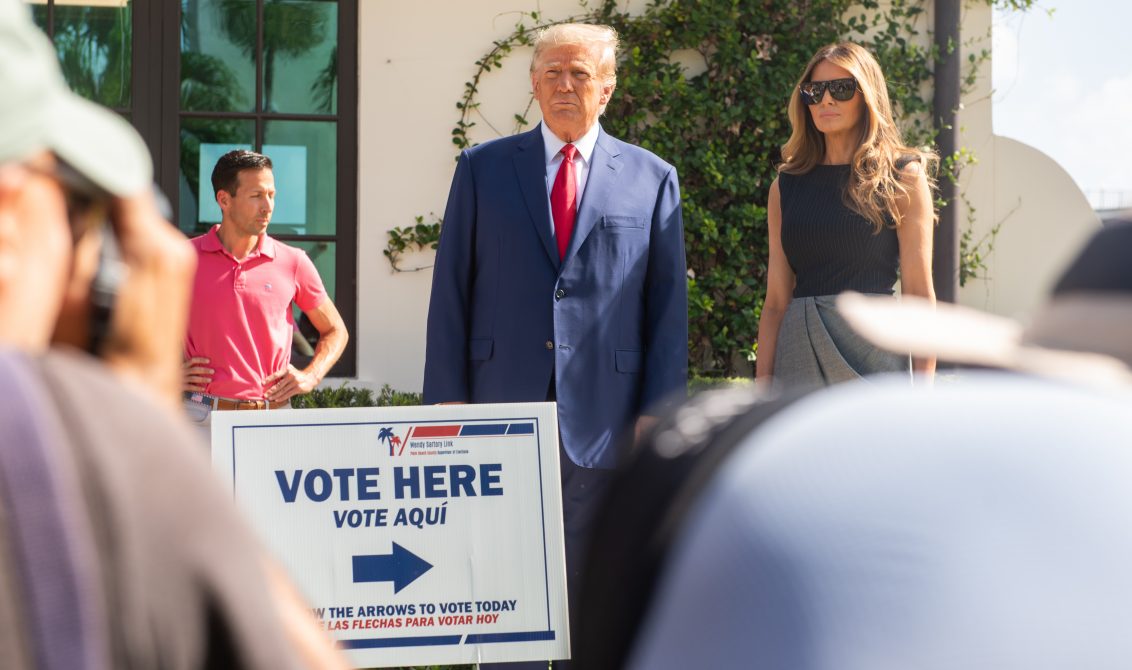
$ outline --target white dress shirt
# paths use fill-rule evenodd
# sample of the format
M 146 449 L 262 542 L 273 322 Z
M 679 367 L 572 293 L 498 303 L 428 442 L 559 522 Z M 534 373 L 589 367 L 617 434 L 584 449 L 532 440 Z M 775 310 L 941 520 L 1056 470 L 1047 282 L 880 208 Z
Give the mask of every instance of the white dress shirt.
M 579 209 L 587 180 L 592 158 L 600 128 L 597 122 L 578 140 L 572 143 L 577 149 L 573 163 L 577 185 L 575 206 Z M 550 208 L 550 193 L 560 168 L 564 160 L 561 150 L 567 143 L 556 136 L 544 123 L 540 123 L 545 149 L 547 202 L 548 212 Z M 550 217 L 552 236 L 554 231 L 553 213 Z

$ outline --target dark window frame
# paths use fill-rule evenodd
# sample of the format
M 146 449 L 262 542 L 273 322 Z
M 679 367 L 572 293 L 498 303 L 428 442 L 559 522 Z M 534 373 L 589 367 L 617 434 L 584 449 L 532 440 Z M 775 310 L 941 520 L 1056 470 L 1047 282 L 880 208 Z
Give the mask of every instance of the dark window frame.
M 252 113 L 214 112 L 181 112 L 180 107 L 180 76 L 181 2 L 134 0 L 131 4 L 132 64 L 130 106 L 113 109 L 128 118 L 147 143 L 154 162 L 155 180 L 172 201 L 174 221 L 179 214 L 179 181 L 180 123 L 184 117 L 252 119 L 256 124 L 256 147 L 262 146 L 264 125 L 267 120 L 294 121 L 334 121 L 337 125 L 336 233 L 332 235 L 272 235 L 283 241 L 331 242 L 336 244 L 335 267 L 335 303 L 351 336 L 343 355 L 327 376 L 354 378 L 357 370 L 357 239 L 358 69 L 357 38 L 358 0 L 338 0 L 338 105 L 335 114 L 288 114 L 261 111 L 263 83 L 263 20 L 265 0 L 257 0 L 256 101 Z M 46 0 L 48 37 L 54 38 L 56 0 Z
M 338 105 L 335 114 L 300 114 L 263 111 L 263 17 L 265 0 L 256 0 L 257 30 L 255 104 L 251 112 L 216 112 L 182 111 L 180 107 L 180 40 L 181 2 L 158 3 L 135 0 L 134 25 L 134 87 L 135 125 L 145 138 L 154 157 L 156 180 L 173 201 L 173 213 L 179 215 L 179 179 L 180 125 L 183 118 L 233 118 L 255 121 L 255 146 L 262 147 L 265 122 L 270 121 L 334 121 L 337 128 L 336 234 L 297 235 L 289 234 L 272 235 L 281 241 L 331 242 L 335 244 L 335 303 L 351 336 L 344 353 L 327 376 L 347 378 L 356 377 L 357 365 L 357 220 L 357 163 L 358 119 L 357 30 L 358 0 L 338 0 Z M 141 100 L 146 100 L 145 109 L 139 109 Z
M 140 93 L 139 84 L 136 75 L 139 63 L 138 50 L 138 25 L 137 12 L 140 6 L 148 4 L 141 0 L 131 0 L 130 8 L 131 16 L 131 33 L 132 37 L 131 52 L 131 97 L 129 106 L 121 107 L 108 107 L 112 110 L 131 120 L 136 112 L 136 102 Z M 41 0 L 46 10 L 46 25 L 43 29 L 49 40 L 54 44 L 56 25 L 55 26 L 57 0 Z

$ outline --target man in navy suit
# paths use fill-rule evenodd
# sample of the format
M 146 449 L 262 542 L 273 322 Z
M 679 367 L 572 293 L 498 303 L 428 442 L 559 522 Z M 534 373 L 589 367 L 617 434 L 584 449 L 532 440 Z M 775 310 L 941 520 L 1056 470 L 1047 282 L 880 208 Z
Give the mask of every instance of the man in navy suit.
M 646 150 L 608 136 L 597 121 L 616 88 L 617 32 L 604 26 L 565 24 L 547 28 L 536 37 L 530 78 L 544 121 L 532 131 L 486 143 L 462 153 L 452 184 L 437 254 L 429 309 L 424 387 L 425 403 L 558 401 L 567 568 L 571 594 L 576 590 L 590 520 L 620 455 L 617 447 L 622 430 L 646 427 L 659 404 L 685 394 L 687 372 L 687 284 L 677 170 Z

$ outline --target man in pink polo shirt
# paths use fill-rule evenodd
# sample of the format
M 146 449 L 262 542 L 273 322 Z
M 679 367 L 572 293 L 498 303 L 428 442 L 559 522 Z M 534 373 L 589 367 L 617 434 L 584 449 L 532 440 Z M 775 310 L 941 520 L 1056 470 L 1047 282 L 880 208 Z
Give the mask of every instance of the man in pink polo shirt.
M 221 223 L 192 241 L 199 257 L 184 352 L 184 390 L 186 410 L 195 421 L 208 426 L 211 411 L 234 409 L 271 409 L 290 406 L 290 397 L 314 390 L 340 356 L 348 339 L 344 322 L 326 292 L 316 269 L 305 252 L 273 239 L 265 234 L 274 209 L 275 187 L 271 160 L 262 154 L 238 149 L 221 156 L 212 174 L 212 184 L 222 215 Z M 311 363 L 301 370 L 289 364 L 293 333 L 292 302 L 297 305 L 321 334 Z

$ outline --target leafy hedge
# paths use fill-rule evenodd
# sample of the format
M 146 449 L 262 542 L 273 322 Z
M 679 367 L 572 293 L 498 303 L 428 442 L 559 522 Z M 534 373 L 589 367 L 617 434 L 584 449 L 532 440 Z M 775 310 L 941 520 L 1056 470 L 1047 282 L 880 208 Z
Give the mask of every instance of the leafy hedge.
M 386 383 L 376 395 L 370 389 L 348 386 L 348 382 L 343 382 L 340 386 L 333 388 L 321 388 L 304 395 L 294 397 L 291 404 L 295 408 L 342 408 L 365 407 L 412 406 L 424 404 L 420 393 L 395 391 Z M 693 393 L 698 391 L 725 385 L 749 383 L 749 378 L 722 378 L 693 376 L 688 383 L 688 390 Z
M 815 50 L 843 34 L 840 16 L 849 3 L 843 0 L 743 2 L 710 0 L 703 2 L 678 2 L 651 6 L 643 16 L 632 17 L 608 1 L 594 18 L 617 28 L 624 41 L 624 59 L 619 68 L 618 88 L 602 122 L 609 133 L 650 150 L 676 165 L 681 181 L 689 279 L 690 369 L 702 375 L 750 376 L 754 341 L 765 287 L 767 250 L 766 200 L 780 146 L 790 134 L 785 109 L 796 79 Z M 702 59 L 705 72 L 689 78 L 670 54 L 683 50 L 693 61 Z
M 292 400 L 292 408 L 320 408 L 409 406 L 422 404 L 421 393 L 395 391 L 386 383 L 376 395 L 370 389 L 348 386 L 346 381 L 335 388 L 318 388 L 305 395 L 295 396 Z

